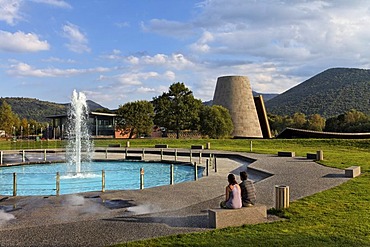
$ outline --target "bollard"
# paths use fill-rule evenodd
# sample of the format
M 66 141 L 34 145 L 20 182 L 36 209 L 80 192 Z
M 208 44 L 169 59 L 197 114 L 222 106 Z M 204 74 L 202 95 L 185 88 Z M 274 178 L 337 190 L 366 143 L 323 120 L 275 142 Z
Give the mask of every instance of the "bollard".
M 199 164 L 202 164 L 202 154 L 203 153 L 199 152 Z
M 3 151 L 0 151 L 0 165 L 4 164 L 3 163 Z
M 58 171 L 56 174 L 56 196 L 59 196 L 60 194 L 60 174 Z
M 142 168 L 140 168 L 140 188 L 141 190 L 144 189 L 144 169 Z
M 211 167 L 213 167 L 213 160 L 211 152 L 209 155 L 209 162 Z
M 128 140 L 126 143 L 126 147 L 129 148 L 130 146 L 130 142 Z
M 163 149 L 161 149 L 161 151 L 160 156 L 161 154 L 160 159 L 162 162 L 163 158 Z
M 13 173 L 13 196 L 17 196 L 17 174 L 15 173 Z
M 317 151 L 316 155 L 316 159 L 317 161 L 321 161 L 324 160 L 323 156 L 323 152 L 324 151 L 321 150 Z
M 288 208 L 289 206 L 289 186 L 281 185 L 276 185 L 275 188 L 275 208 L 279 210 L 280 209 Z
M 142 160 L 145 160 L 145 149 L 143 147 L 142 152 Z
M 47 161 L 47 151 L 48 150 L 44 149 L 44 161 Z
M 206 159 L 206 176 L 209 176 L 209 159 Z
M 172 163 L 170 166 L 170 185 L 173 185 L 174 183 L 174 166 Z
M 217 174 L 217 160 L 215 155 L 214 157 L 214 169 Z
M 209 149 L 207 150 L 211 149 L 211 144 L 212 143 L 208 142 L 206 144 L 206 149 Z
M 253 150 L 253 145 L 251 140 L 250 142 L 250 152 L 254 151 Z
M 25 162 L 25 150 L 22 150 L 22 162 Z
M 178 158 L 177 155 L 177 149 L 175 149 L 175 160 L 176 162 Z
M 194 180 L 197 181 L 198 179 L 198 174 L 197 169 L 198 171 L 197 167 L 197 163 L 195 162 L 194 162 Z
M 105 170 L 102 170 L 102 192 L 105 192 Z
M 105 159 L 108 159 L 108 148 L 106 148 L 105 153 Z

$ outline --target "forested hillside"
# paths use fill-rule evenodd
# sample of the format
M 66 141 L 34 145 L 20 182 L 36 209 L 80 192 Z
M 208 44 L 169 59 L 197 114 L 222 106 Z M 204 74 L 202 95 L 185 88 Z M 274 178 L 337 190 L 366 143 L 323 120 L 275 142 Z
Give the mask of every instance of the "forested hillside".
M 4 99 L 11 107 L 13 112 L 21 119 L 25 118 L 29 120 L 32 119 L 38 122 L 48 122 L 47 116 L 67 114 L 68 104 L 60 104 L 51 102 L 43 101 L 37 99 L 31 98 L 9 97 L 4 98 L 0 98 L 0 106 Z M 93 110 L 104 108 L 104 107 L 92 101 L 88 100 L 87 102 L 90 110 L 95 111 Z
M 350 68 L 333 68 L 325 71 L 309 79 L 281 94 L 266 102 L 266 108 L 269 113 L 281 115 L 291 115 L 297 112 L 301 112 L 307 115 L 315 114 L 319 114 L 324 117 L 330 117 L 338 115 L 353 109 L 363 112 L 370 115 L 370 70 Z

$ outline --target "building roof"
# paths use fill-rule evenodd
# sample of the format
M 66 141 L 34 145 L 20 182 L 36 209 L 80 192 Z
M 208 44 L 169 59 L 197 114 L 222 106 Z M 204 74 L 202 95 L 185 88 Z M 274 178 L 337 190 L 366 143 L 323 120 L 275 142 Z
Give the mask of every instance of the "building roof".
M 328 132 L 316 131 L 310 130 L 306 130 L 287 127 L 275 138 L 328 138 L 349 139 L 366 139 L 370 138 L 370 133 L 350 133 Z

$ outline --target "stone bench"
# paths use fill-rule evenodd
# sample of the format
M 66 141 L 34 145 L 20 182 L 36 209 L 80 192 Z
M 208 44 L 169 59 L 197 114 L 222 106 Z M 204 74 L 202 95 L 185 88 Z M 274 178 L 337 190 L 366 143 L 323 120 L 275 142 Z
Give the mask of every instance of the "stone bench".
M 221 228 L 233 226 L 241 226 L 247 224 L 254 224 L 266 222 L 267 218 L 267 209 L 265 205 L 255 205 L 251 207 L 243 207 L 239 209 L 220 209 L 222 208 L 214 209 L 208 209 L 209 228 Z
M 353 178 L 359 176 L 361 173 L 361 167 L 359 166 L 352 166 L 345 169 L 345 177 L 348 177 Z
M 295 157 L 295 152 L 285 151 L 279 151 L 278 154 L 279 157 Z
M 168 144 L 157 144 L 156 143 L 155 148 L 168 148 Z
M 317 154 L 315 153 L 307 153 L 306 156 L 307 159 L 311 159 L 316 160 L 317 158 Z
M 191 149 L 204 149 L 204 146 L 202 145 L 191 145 Z
M 124 158 L 127 160 L 142 160 L 142 156 L 140 155 L 141 156 L 128 155 Z
M 121 144 L 108 144 L 108 147 L 121 147 Z

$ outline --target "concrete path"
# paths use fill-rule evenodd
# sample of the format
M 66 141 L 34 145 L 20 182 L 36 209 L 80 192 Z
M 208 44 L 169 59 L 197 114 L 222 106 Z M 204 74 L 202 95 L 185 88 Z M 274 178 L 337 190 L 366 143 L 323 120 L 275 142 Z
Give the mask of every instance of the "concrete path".
M 238 175 L 240 170 L 247 169 L 244 158 L 256 160 L 248 168 L 248 172 L 256 181 L 257 199 L 258 203 L 265 204 L 269 208 L 274 207 L 274 185 L 286 185 L 290 187 L 290 197 L 291 201 L 334 187 L 348 180 L 344 175 L 344 171 L 322 166 L 304 158 L 289 158 L 267 155 L 225 152 L 216 152 L 221 158 L 217 158 L 217 174 L 212 169 L 210 176 L 201 178 L 197 181 L 140 190 L 127 191 L 93 192 L 74 195 L 35 197 L 0 197 L 0 246 L 105 246 L 117 243 L 129 241 L 175 234 L 209 230 L 207 214 L 207 209 L 218 207 L 219 203 L 224 197 L 224 192 L 228 173 L 234 173 Z M 225 155 L 233 158 L 226 158 Z

